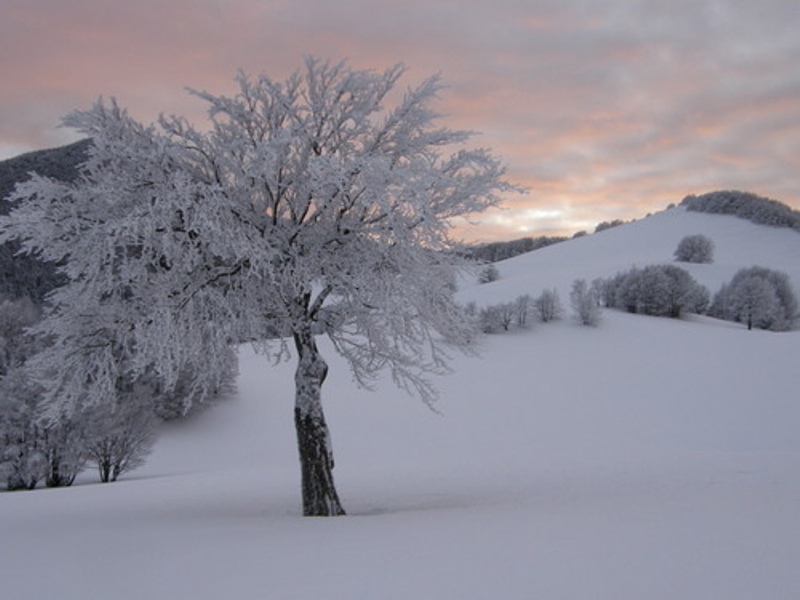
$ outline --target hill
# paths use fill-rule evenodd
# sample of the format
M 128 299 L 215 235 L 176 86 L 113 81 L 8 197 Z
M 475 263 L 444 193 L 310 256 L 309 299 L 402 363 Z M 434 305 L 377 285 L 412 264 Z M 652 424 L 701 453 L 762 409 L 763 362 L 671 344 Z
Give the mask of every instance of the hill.
M 12 207 L 5 199 L 14 189 L 17 183 L 27 180 L 32 172 L 63 181 L 72 181 L 77 175 L 77 168 L 85 159 L 91 141 L 87 139 L 66 146 L 27 153 L 11 159 L 0 161 L 0 214 L 7 214 Z M 41 302 L 45 295 L 60 284 L 62 280 L 52 265 L 41 261 L 32 256 L 18 256 L 19 244 L 15 243 L 0 244 L 0 296 L 13 298 L 29 296 L 37 303 Z
M 792 599 L 800 587 L 795 561 L 800 545 L 796 498 L 800 497 L 800 405 L 797 401 L 797 360 L 800 332 L 769 333 L 701 317 L 675 321 L 606 311 L 598 328 L 581 327 L 568 321 L 480 340 L 478 356 L 455 356 L 453 374 L 438 381 L 442 394 L 437 415 L 381 380 L 374 391 L 359 390 L 326 344 L 332 368 L 323 392 L 337 460 L 336 478 L 349 518 L 314 520 L 299 517 L 299 478 L 292 424 L 292 365 L 272 366 L 243 346 L 237 395 L 184 423 L 167 426 L 149 464 L 124 482 L 0 495 L 1 561 L 4 591 L 9 597 L 59 598 L 412 598 L 698 599 Z M 713 289 L 739 268 L 759 264 L 787 271 L 800 290 L 800 235 L 729 217 L 674 210 L 498 263 L 501 279 L 490 284 L 462 283 L 462 299 L 493 303 L 554 286 L 565 294 L 573 278 L 607 276 L 634 265 L 668 261 L 681 237 L 699 232 L 715 240 L 717 260 L 711 265 L 688 265 L 697 279 Z
M 796 292 L 800 292 L 800 236 L 795 230 L 762 226 L 731 215 L 715 215 L 691 211 L 679 206 L 621 226 L 571 240 L 497 263 L 500 280 L 466 293 L 463 297 L 483 303 L 513 299 L 517 293 L 539 294 L 544 288 L 557 288 L 566 299 L 572 281 L 578 277 L 590 281 L 598 277 L 608 277 L 634 266 L 674 263 L 673 254 L 680 240 L 687 235 L 702 234 L 714 241 L 714 262 L 710 264 L 675 263 L 690 272 L 696 280 L 706 286 L 712 294 L 740 268 L 758 265 L 784 271 L 790 276 Z
M 10 159 L 0 161 L 0 199 L 6 198 L 13 190 L 17 183 L 27 180 L 31 172 L 35 172 L 41 175 L 64 181 L 72 181 L 77 175 L 77 168 L 85 159 L 91 140 L 85 139 L 65 146 L 26 153 Z M 0 202 L 0 214 L 7 214 L 10 207 L 6 202 Z

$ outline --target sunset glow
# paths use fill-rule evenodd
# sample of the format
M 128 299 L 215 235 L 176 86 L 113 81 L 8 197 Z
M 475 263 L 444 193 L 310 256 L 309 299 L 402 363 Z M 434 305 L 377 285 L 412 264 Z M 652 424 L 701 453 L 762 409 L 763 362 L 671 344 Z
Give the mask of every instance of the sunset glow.
M 196 123 L 204 119 L 202 102 L 186 93 L 186 87 L 231 93 L 236 69 L 280 79 L 299 68 L 305 55 L 350 62 L 354 66 L 381 69 L 402 61 L 408 68 L 403 87 L 440 72 L 448 86 L 438 107 L 447 126 L 481 132 L 474 141 L 491 148 L 507 162 L 510 179 L 528 189 L 527 194 L 509 196 L 501 208 L 481 216 L 462 230 L 464 238 L 486 241 L 533 235 L 569 235 L 608 220 L 637 218 L 680 201 L 685 195 L 721 189 L 744 189 L 800 208 L 800 11 L 800 2 L 727 0 L 615 0 L 600 3 L 587 0 L 410 0 L 392 3 L 363 0 L 153 0 L 110 2 L 105 0 L 1 0 L 0 43 L 3 92 L 0 96 L 0 159 L 73 141 L 76 133 L 59 127 L 60 119 L 75 108 L 86 108 L 99 96 L 114 97 L 138 119 L 149 123 L 162 113 L 184 114 Z

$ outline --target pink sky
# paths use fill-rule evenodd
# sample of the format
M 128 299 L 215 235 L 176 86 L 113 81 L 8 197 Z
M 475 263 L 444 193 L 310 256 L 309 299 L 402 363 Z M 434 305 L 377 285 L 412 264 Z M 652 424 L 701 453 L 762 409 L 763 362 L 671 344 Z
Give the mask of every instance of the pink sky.
M 752 191 L 800 208 L 800 2 L 789 0 L 405 0 L 401 3 L 365 0 L 0 0 L 0 78 L 0 159 L 72 141 L 75 133 L 58 127 L 61 118 L 75 108 L 87 108 L 99 96 L 114 97 L 138 119 L 150 123 L 160 112 L 186 115 L 200 123 L 203 104 L 185 92 L 186 86 L 225 94 L 233 91 L 232 80 L 238 68 L 280 79 L 299 68 L 305 55 L 349 60 L 353 66 L 383 68 L 401 61 L 408 67 L 405 86 L 439 72 L 450 86 L 438 105 L 448 126 L 481 132 L 480 141 L 505 159 L 512 179 L 530 189 L 526 195 L 509 197 L 501 209 L 482 216 L 479 225 L 463 232 L 466 238 L 487 240 L 591 230 L 599 221 L 638 218 L 689 195 L 723 188 Z

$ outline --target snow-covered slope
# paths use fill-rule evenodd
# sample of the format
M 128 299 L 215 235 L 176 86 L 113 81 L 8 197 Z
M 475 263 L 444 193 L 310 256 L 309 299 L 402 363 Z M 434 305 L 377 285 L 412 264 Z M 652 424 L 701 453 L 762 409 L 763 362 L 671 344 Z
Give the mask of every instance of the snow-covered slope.
M 700 317 L 677 321 L 606 312 L 597 328 L 581 327 L 567 320 L 481 340 L 479 357 L 454 357 L 454 373 L 437 381 L 442 394 L 437 415 L 383 381 L 372 391 L 359 390 L 326 345 L 332 368 L 324 392 L 337 463 L 337 485 L 350 516 L 339 519 L 304 519 L 299 516 L 299 474 L 292 427 L 292 364 L 274 365 L 243 347 L 239 391 L 234 397 L 184 423 L 167 427 L 148 465 L 120 483 L 0 495 L 2 597 L 106 599 L 330 598 L 341 599 L 710 599 L 796 598 L 800 585 L 797 560 L 800 555 L 800 402 L 797 398 L 800 332 L 768 333 Z M 731 218 L 671 210 L 636 222 L 501 262 L 499 282 L 462 286 L 461 297 L 486 304 L 556 287 L 565 299 L 573 279 L 611 275 L 630 266 L 667 262 L 682 236 L 700 232 L 716 241 L 716 263 L 689 267 L 712 292 L 739 268 L 759 264 L 788 272 L 800 291 L 800 235 Z
M 501 279 L 488 286 L 482 286 L 479 292 L 470 292 L 469 297 L 486 303 L 513 299 L 518 292 L 537 295 L 545 288 L 557 288 L 565 300 L 573 279 L 583 278 L 589 281 L 597 277 L 608 277 L 634 266 L 642 267 L 652 264 L 674 262 L 673 254 L 681 239 L 687 235 L 702 234 L 713 240 L 715 247 L 715 261 L 709 265 L 678 263 L 709 289 L 712 294 L 740 268 L 759 265 L 786 272 L 793 281 L 796 293 L 800 293 L 800 237 L 796 231 L 763 226 L 732 216 L 689 212 L 681 207 L 675 207 L 631 223 L 551 246 L 498 263 Z

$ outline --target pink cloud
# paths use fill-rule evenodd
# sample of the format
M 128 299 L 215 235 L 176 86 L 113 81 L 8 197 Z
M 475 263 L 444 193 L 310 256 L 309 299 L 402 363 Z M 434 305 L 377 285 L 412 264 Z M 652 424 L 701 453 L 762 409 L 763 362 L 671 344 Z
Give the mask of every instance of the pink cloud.
M 0 28 L 0 53 L 14 59 L 0 62 L 4 90 L 0 102 L 0 152 L 11 153 L 68 142 L 70 133 L 57 128 L 60 118 L 73 109 L 88 107 L 98 95 L 115 96 L 137 118 L 150 122 L 161 112 L 184 114 L 195 120 L 203 119 L 203 104 L 185 93 L 186 86 L 229 93 L 237 68 L 282 78 L 300 66 L 305 54 L 348 59 L 357 67 L 383 68 L 400 61 L 409 66 L 404 86 L 440 71 L 450 85 L 438 106 L 449 126 L 483 132 L 475 142 L 492 147 L 508 162 L 511 176 L 530 189 L 529 195 L 509 197 L 502 215 L 474 236 L 508 237 L 520 231 L 572 232 L 611 218 L 633 218 L 680 200 L 685 195 L 722 187 L 747 189 L 800 207 L 798 106 L 800 102 L 800 41 L 793 25 L 800 21 L 800 3 L 765 0 L 755 3 L 668 3 L 652 0 L 602 4 L 585 0 L 522 0 L 378 3 L 361 0 L 148 0 L 121 3 L 99 0 L 6 0 Z

